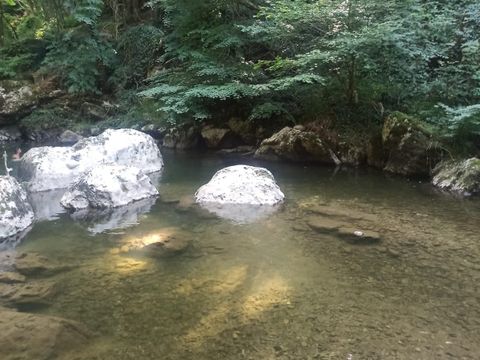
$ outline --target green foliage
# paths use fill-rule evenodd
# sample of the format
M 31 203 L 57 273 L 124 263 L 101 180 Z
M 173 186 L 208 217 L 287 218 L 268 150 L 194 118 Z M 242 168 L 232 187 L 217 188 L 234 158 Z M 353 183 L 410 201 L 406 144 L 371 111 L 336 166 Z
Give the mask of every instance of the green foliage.
M 21 120 L 20 126 L 29 130 L 29 131 L 59 129 L 77 129 L 81 123 L 81 119 L 77 118 L 72 112 L 60 107 L 49 107 L 41 109 L 37 109 L 29 115 Z
M 19 73 L 31 71 L 35 71 L 45 56 L 46 50 L 46 43 L 42 40 L 23 40 L 8 45 L 0 49 L 0 79 L 10 79 L 17 78 Z
M 156 63 L 162 47 L 163 32 L 159 29 L 151 25 L 139 25 L 130 28 L 121 34 L 116 47 L 119 54 L 120 64 L 115 70 L 111 80 L 118 88 L 128 88 L 133 87 L 137 88 L 146 76 L 148 72 Z
M 60 80 L 63 82 L 70 93 L 101 93 L 100 88 L 100 78 L 112 67 L 116 60 L 114 51 L 109 43 L 104 40 L 97 34 L 92 32 L 84 27 L 80 27 L 65 33 L 58 39 L 52 42 L 48 49 L 48 53 L 44 61 L 43 72 L 53 73 L 59 76 Z
M 461 151 L 474 152 L 475 146 L 480 143 L 480 104 L 475 104 L 467 106 L 463 106 L 454 108 L 448 106 L 444 104 L 439 104 L 437 108 L 441 109 L 443 114 L 436 118 L 434 122 L 440 127 L 443 136 L 454 145 L 458 149 L 459 147 Z
M 208 119 L 220 122 L 234 116 L 265 123 L 293 123 L 327 117 L 335 119 L 335 126 L 378 127 L 385 114 L 397 110 L 428 118 L 441 127 L 444 136 L 458 143 L 463 139 L 478 145 L 478 114 L 476 104 L 480 104 L 480 3 L 475 0 L 387 0 L 383 1 L 365 0 L 152 0 L 145 3 L 133 0 L 37 0 L 3 0 L 0 38 L 10 44 L 40 36 L 50 42 L 42 71 L 56 74 L 71 93 L 97 93 L 114 90 L 117 96 L 138 91 L 139 97 L 154 107 L 160 119 L 174 123 Z M 10 77 L 33 66 L 30 53 L 17 50 L 0 59 L 0 76 Z

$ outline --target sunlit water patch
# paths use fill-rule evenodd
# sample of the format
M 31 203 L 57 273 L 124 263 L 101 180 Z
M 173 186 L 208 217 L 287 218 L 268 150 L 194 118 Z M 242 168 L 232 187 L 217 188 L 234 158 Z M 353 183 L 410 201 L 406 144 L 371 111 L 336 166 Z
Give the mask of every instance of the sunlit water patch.
M 232 221 L 192 205 L 193 193 L 219 169 L 241 161 L 200 155 L 165 154 L 166 168 L 159 182 L 160 198 L 152 203 L 135 205 L 116 214 L 78 217 L 56 211 L 53 203 L 39 209 L 45 214 L 12 251 L 16 253 L 35 253 L 66 266 L 66 270 L 48 276 L 57 289 L 45 306 L 23 306 L 21 310 L 73 319 L 84 324 L 95 334 L 87 347 L 66 355 L 66 359 L 398 359 L 478 359 L 480 355 L 480 234 L 480 203 L 476 200 L 461 200 L 436 192 L 428 185 L 364 170 L 339 170 L 278 164 L 262 164 L 271 170 L 288 199 L 283 206 L 248 223 Z M 375 241 L 365 242 L 353 232 L 372 233 Z

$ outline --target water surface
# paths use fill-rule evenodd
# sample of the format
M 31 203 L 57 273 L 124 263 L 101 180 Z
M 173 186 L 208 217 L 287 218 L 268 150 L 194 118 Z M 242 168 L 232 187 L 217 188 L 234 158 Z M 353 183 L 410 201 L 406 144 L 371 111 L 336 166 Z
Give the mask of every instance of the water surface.
M 220 168 L 246 161 L 201 155 L 165 154 L 166 169 L 159 180 L 160 200 L 140 204 L 122 213 L 73 218 L 67 214 L 52 216 L 56 207 L 46 199 L 39 200 L 44 216 L 16 247 L 16 252 L 33 252 L 75 267 L 54 276 L 57 291 L 50 306 L 21 309 L 80 321 L 96 334 L 88 347 L 71 355 L 70 359 L 438 359 L 480 359 L 480 222 L 480 204 L 479 200 L 459 199 L 437 192 L 428 185 L 366 170 L 346 170 L 285 164 L 259 163 L 271 169 L 288 200 L 277 212 L 253 222 L 239 224 L 190 207 L 191 195 Z M 325 216 L 311 211 L 319 206 L 336 214 L 345 214 L 344 220 L 354 229 L 376 231 L 382 240 L 373 244 L 354 243 L 334 234 L 316 232 L 306 224 L 309 220 Z M 160 254 L 131 251 L 137 243 L 172 235 L 189 245 L 182 253 Z

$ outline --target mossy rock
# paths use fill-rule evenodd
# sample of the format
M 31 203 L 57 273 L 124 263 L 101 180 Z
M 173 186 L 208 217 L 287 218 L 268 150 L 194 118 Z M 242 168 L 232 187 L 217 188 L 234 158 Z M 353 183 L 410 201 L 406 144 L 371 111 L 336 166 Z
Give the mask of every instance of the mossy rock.
M 458 161 L 451 161 L 443 162 L 436 167 L 434 171 L 434 176 L 432 182 L 436 187 L 465 195 L 476 195 L 480 194 L 480 159 L 475 157 L 469 159 Z
M 440 145 L 435 138 L 433 129 L 429 129 L 427 125 L 415 118 L 399 112 L 395 112 L 386 118 L 382 133 L 382 140 L 383 146 L 386 156 L 386 162 L 384 170 L 390 172 L 408 176 L 423 177 L 429 176 L 433 168 L 439 161 L 441 152 Z

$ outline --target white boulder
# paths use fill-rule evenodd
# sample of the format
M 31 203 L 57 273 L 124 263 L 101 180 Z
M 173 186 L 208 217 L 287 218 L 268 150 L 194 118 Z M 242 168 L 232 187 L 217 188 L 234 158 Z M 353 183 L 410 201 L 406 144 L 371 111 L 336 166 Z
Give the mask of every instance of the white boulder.
M 264 168 L 255 167 L 244 165 L 237 165 L 222 169 L 216 173 L 208 183 L 199 188 L 195 195 L 195 201 L 203 207 L 221 217 L 242 223 L 247 222 L 251 222 L 259 218 L 265 217 L 274 211 L 277 205 L 284 201 L 284 195 L 277 184 L 271 172 Z
M 13 177 L 7 176 L 0 176 L 0 239 L 3 239 L 11 237 L 27 229 L 34 222 L 34 213 L 32 207 L 29 203 L 27 193 L 23 188 Z
M 19 165 L 19 173 L 22 179 L 27 182 L 30 191 L 35 192 L 69 187 L 83 174 L 103 164 L 126 165 L 139 168 L 145 173 L 151 173 L 159 171 L 163 168 L 163 160 L 159 149 L 152 137 L 142 132 L 131 129 L 124 129 L 114 130 L 110 129 L 97 136 L 83 139 L 71 147 L 40 147 L 29 150 L 22 158 Z
M 130 203 L 136 201 L 158 195 L 158 191 L 152 183 L 149 177 L 137 168 L 118 165 L 101 165 L 92 170 L 87 173 L 68 190 L 63 196 L 60 203 L 66 208 L 72 210 L 78 210 L 90 208 L 95 209 L 102 209 L 119 207 Z
M 206 203 L 229 204 L 268 205 L 276 205 L 284 201 L 284 195 L 277 184 L 271 172 L 264 168 L 241 165 L 235 165 L 223 169 L 217 172 L 208 183 L 199 188 L 195 195 L 195 201 L 200 204 Z

